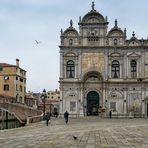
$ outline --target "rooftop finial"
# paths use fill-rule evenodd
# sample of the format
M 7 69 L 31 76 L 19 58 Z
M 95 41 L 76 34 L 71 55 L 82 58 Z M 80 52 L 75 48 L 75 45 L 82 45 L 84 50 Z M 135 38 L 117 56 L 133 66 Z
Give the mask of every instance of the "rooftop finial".
M 115 27 L 117 27 L 117 19 L 115 19 Z
M 135 32 L 133 30 L 132 36 L 135 37 Z
M 92 10 L 94 10 L 95 5 L 93 1 L 92 4 Z
M 71 19 L 70 21 L 70 27 L 74 26 L 73 25 L 73 21 Z
M 63 33 L 63 29 L 61 27 L 61 36 Z
M 126 35 L 126 27 L 124 30 L 124 34 Z
M 108 20 L 107 15 L 105 19 L 107 23 Z
M 79 22 L 81 22 L 81 16 L 79 16 Z

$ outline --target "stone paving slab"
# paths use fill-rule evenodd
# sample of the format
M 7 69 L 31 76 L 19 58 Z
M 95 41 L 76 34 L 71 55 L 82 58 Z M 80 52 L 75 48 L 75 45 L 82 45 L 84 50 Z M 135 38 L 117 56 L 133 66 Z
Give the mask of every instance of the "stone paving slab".
M 39 123 L 32 124 L 28 126 L 15 129 L 4 130 L 0 131 L 0 148 L 148 148 L 148 119 L 103 119 L 96 117 L 86 117 L 82 118 L 70 118 L 68 125 L 65 124 L 63 119 L 51 119 L 51 125 L 47 126 L 41 122 Z M 77 139 L 74 139 L 73 136 L 77 136 Z

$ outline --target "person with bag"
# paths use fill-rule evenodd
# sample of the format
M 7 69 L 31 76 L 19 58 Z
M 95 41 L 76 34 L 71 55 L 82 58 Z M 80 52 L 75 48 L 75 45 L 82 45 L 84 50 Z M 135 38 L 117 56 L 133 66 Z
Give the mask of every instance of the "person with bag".
M 46 117 L 46 125 L 48 126 L 50 119 L 50 114 L 51 113 L 47 112 Z
M 68 121 L 69 114 L 67 110 L 64 114 L 65 122 L 67 125 Z

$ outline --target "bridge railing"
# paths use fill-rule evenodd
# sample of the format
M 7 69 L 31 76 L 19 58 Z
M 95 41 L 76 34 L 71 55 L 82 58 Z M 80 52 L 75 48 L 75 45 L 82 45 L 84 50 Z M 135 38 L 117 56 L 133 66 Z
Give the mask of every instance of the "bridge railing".
M 27 124 L 38 122 L 43 120 L 43 115 L 37 115 L 39 116 L 27 117 Z

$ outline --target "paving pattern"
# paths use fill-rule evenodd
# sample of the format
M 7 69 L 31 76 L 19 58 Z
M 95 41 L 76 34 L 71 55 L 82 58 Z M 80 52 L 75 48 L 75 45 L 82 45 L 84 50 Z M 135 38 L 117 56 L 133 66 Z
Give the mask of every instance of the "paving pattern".
M 48 126 L 43 122 L 31 124 L 31 125 L 15 129 L 4 130 L 0 131 L 0 148 L 148 148 L 148 118 L 142 119 L 103 119 L 96 117 L 84 117 L 82 118 L 74 118 L 70 119 L 67 125 L 64 123 L 64 119 L 52 119 L 50 125 Z

